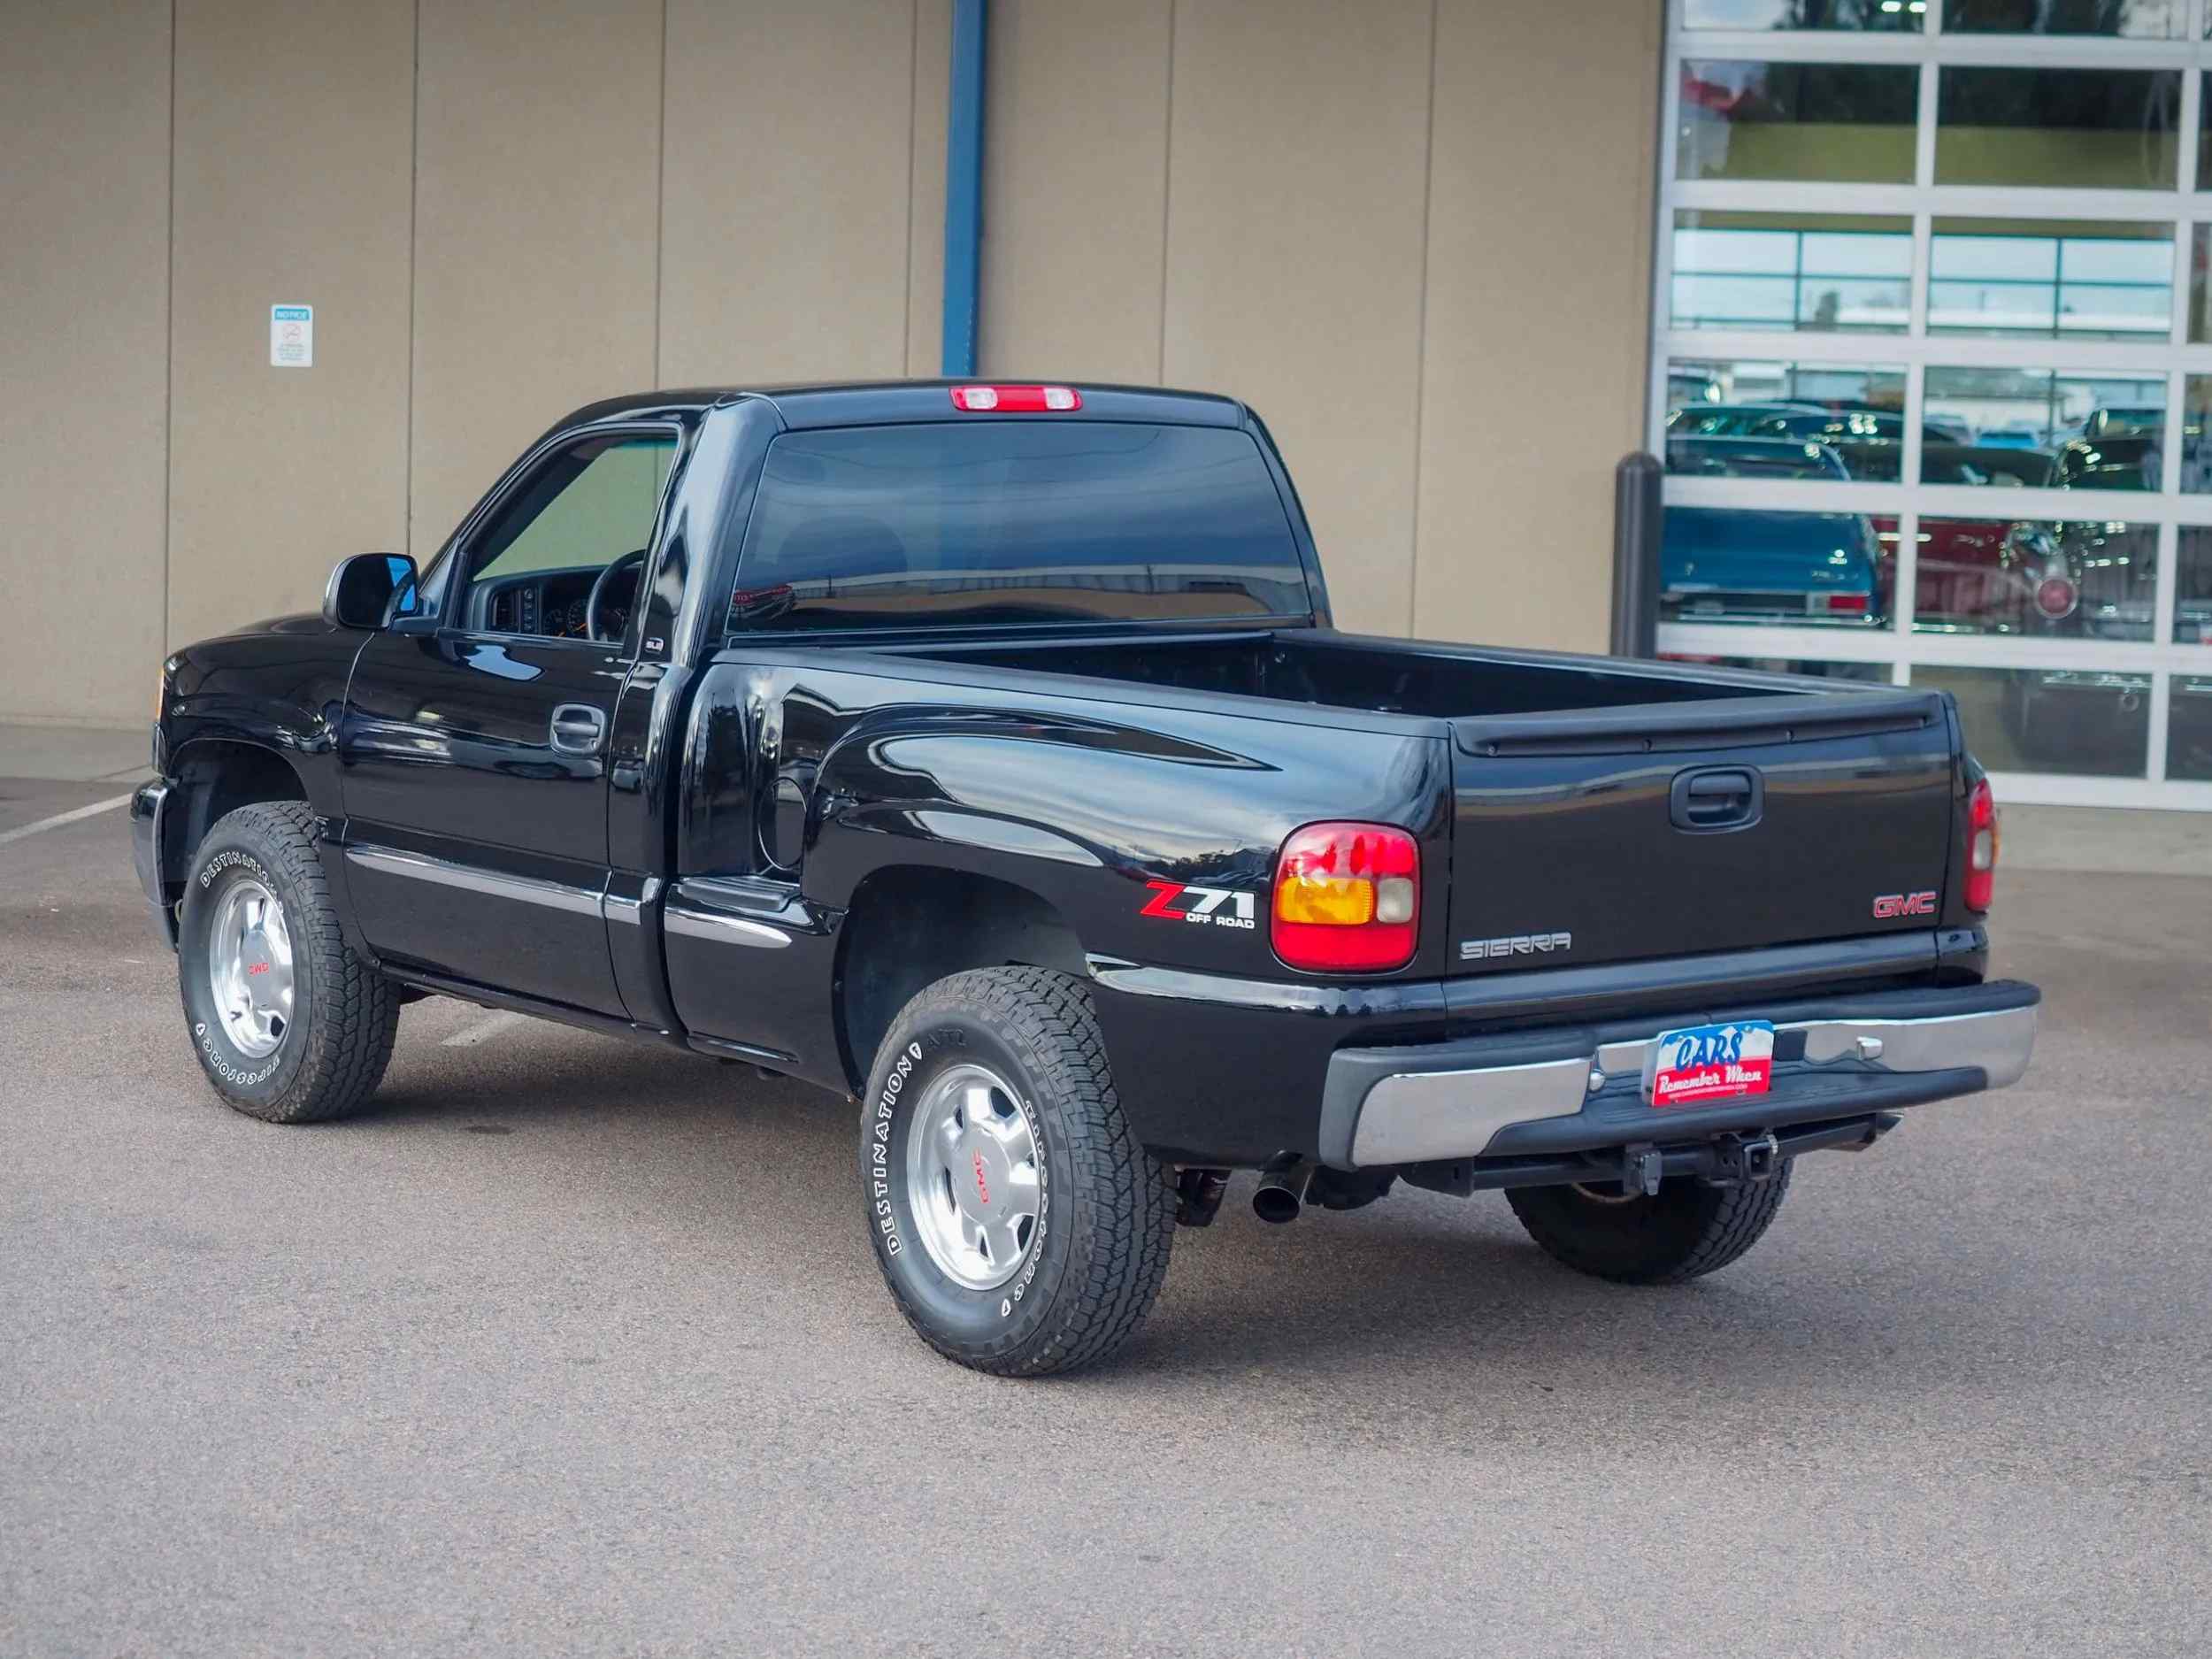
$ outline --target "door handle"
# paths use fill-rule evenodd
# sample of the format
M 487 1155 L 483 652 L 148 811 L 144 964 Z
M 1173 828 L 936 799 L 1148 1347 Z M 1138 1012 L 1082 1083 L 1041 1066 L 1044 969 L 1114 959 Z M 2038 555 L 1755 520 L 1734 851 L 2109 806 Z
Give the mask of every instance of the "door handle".
M 566 754 L 590 755 L 597 753 L 605 738 L 608 719 L 603 710 L 591 705 L 571 703 L 556 706 L 551 716 L 550 740 L 553 749 Z

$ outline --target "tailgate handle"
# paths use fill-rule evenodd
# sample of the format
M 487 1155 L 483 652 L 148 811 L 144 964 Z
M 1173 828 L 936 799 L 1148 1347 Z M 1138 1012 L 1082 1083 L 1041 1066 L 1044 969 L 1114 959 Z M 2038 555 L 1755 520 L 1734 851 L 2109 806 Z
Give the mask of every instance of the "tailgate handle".
M 1678 829 L 1694 833 L 1745 828 L 1758 822 L 1763 805 L 1763 778 L 1757 770 L 1747 767 L 1693 769 L 1677 775 L 1671 788 L 1670 801 L 1671 823 Z

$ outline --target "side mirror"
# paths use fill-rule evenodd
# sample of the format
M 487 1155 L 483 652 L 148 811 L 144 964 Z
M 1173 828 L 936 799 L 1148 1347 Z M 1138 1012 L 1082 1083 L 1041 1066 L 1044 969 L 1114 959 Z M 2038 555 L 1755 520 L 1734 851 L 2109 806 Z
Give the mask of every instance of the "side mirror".
M 379 553 L 351 556 L 339 561 L 331 573 L 323 599 L 322 616 L 335 627 L 375 631 L 387 627 L 396 614 L 411 614 L 416 603 L 418 572 L 414 561 L 405 556 Z

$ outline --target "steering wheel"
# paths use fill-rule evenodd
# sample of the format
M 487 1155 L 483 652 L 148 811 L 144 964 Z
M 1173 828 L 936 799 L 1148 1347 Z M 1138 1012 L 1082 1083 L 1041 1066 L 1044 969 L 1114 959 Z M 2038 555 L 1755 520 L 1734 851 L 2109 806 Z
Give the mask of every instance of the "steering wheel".
M 588 637 L 595 642 L 618 643 L 623 628 L 606 629 L 603 625 L 602 608 L 618 572 L 626 569 L 633 572 L 633 584 L 647 557 L 647 549 L 640 549 L 623 555 L 603 569 L 591 588 L 586 605 L 586 626 Z

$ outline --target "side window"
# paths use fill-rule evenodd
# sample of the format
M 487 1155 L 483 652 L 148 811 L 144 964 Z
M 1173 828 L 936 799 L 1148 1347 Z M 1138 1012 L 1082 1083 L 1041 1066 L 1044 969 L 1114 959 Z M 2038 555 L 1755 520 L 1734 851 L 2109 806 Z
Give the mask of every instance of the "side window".
M 677 442 L 674 434 L 629 433 L 583 440 L 548 456 L 477 534 L 471 547 L 469 587 L 457 614 L 465 626 L 492 631 L 604 640 L 619 637 L 635 596 Z M 599 594 L 597 615 L 589 610 L 595 588 Z

